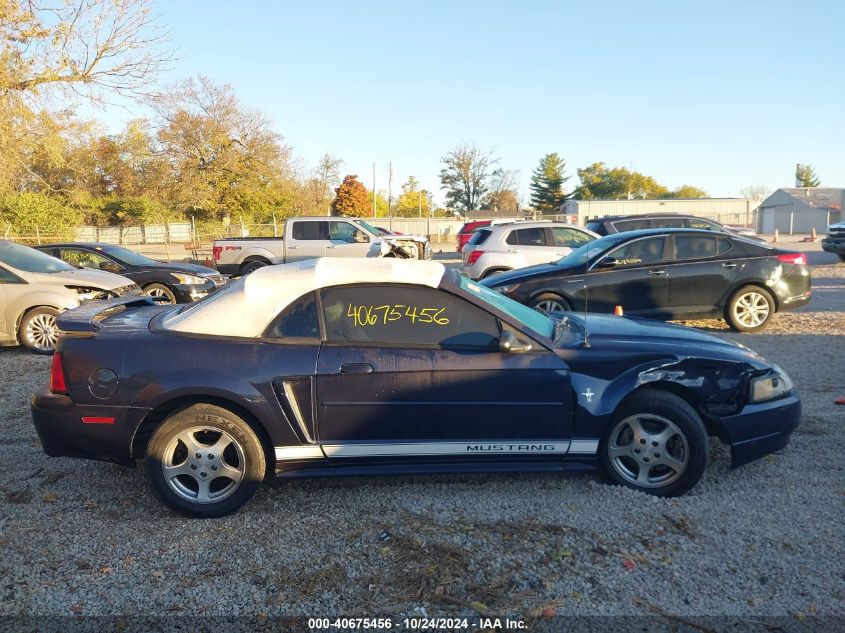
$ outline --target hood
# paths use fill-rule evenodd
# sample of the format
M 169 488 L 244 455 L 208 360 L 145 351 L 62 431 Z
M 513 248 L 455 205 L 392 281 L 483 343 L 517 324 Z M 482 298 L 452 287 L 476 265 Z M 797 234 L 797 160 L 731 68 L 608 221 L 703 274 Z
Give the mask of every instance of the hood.
M 113 290 L 121 287 L 134 285 L 134 282 L 120 275 L 104 271 L 83 268 L 69 271 L 63 271 L 51 273 L 31 273 L 38 283 L 54 285 L 89 287 L 105 290 Z
M 513 283 L 519 283 L 532 279 L 539 278 L 545 275 L 556 276 L 569 274 L 575 270 L 575 267 L 560 266 L 555 264 L 546 263 L 512 270 L 500 273 L 498 273 L 489 279 L 478 282 L 483 285 L 491 288 L 495 288 Z
M 845 229 L 845 221 L 834 223 L 828 226 L 828 229 L 834 228 L 835 229 Z
M 692 328 L 639 317 L 620 317 L 612 315 L 589 313 L 586 319 L 586 324 L 589 341 L 592 347 L 627 345 L 634 347 L 641 347 L 650 351 L 659 351 L 660 346 L 669 345 L 675 354 L 686 349 L 690 355 L 701 356 L 713 356 L 721 359 L 743 361 L 761 369 L 769 367 L 760 355 L 743 345 Z M 581 330 L 579 334 L 579 344 L 583 339 L 584 314 L 568 313 L 569 318 L 575 321 Z

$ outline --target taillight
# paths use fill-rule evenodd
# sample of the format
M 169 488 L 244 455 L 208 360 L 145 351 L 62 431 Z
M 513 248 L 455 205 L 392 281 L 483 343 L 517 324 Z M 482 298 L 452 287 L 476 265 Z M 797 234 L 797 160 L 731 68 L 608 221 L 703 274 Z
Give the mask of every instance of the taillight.
M 467 261 L 467 265 L 471 265 L 477 262 L 480 257 L 485 252 L 481 250 L 475 250 L 469 253 Z
M 799 265 L 807 265 L 807 259 L 806 254 L 802 253 L 788 253 L 786 254 L 781 254 L 777 256 L 777 259 L 782 262 L 787 263 Z
M 222 246 L 213 246 L 213 258 L 215 261 L 219 261 L 222 250 Z
M 67 394 L 67 389 L 65 377 L 62 364 L 61 353 L 54 353 L 51 363 L 50 370 L 49 388 L 52 393 L 59 394 Z

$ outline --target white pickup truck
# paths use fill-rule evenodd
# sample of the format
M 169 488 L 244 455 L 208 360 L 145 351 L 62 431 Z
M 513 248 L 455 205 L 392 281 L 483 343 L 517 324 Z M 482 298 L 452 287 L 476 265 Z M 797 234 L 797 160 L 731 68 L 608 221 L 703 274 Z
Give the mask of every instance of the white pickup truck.
M 263 266 L 328 256 L 335 257 L 392 257 L 416 259 L 431 259 L 431 248 L 427 237 L 395 234 L 388 234 L 360 219 L 340 217 L 298 217 L 285 220 L 283 237 L 273 238 L 226 238 L 215 240 L 213 247 L 213 256 L 218 272 L 228 275 L 245 275 Z

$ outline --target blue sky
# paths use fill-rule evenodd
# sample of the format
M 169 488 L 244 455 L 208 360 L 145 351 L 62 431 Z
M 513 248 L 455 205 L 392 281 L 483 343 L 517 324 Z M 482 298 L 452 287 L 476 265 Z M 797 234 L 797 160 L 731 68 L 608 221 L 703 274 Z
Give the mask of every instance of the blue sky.
M 441 156 L 463 140 L 494 148 L 504 168 L 521 170 L 521 192 L 527 201 L 529 175 L 543 154 L 556 151 L 566 159 L 570 189 L 577 181 L 574 169 L 599 161 L 638 169 L 670 187 L 692 183 L 714 196 L 737 196 L 746 185 L 792 186 L 795 162 L 811 163 L 826 186 L 845 186 L 845 2 L 732 1 L 474 2 L 428 0 L 424 2 L 246 2 L 158 2 L 158 11 L 179 54 L 167 81 L 204 73 L 218 83 L 230 83 L 243 104 L 264 110 L 307 168 L 328 150 L 344 160 L 343 173 L 358 173 L 369 189 L 375 161 L 378 189 L 386 188 L 388 161 L 394 164 L 394 192 L 412 174 L 441 201 L 438 176 Z M 114 110 L 105 117 L 113 124 L 123 116 Z

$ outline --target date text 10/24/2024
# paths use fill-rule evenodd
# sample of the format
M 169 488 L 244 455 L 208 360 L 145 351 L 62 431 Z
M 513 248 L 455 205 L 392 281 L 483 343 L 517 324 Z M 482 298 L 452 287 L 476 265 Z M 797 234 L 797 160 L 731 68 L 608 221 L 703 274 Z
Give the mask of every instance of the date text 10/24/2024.
M 442 630 L 448 631 L 473 629 L 496 630 L 524 630 L 528 628 L 525 620 L 483 616 L 485 617 L 467 618 L 454 617 L 444 618 L 413 617 L 398 619 L 387 617 L 357 618 L 352 617 L 334 618 L 309 618 L 307 622 L 308 628 L 312 630 Z

